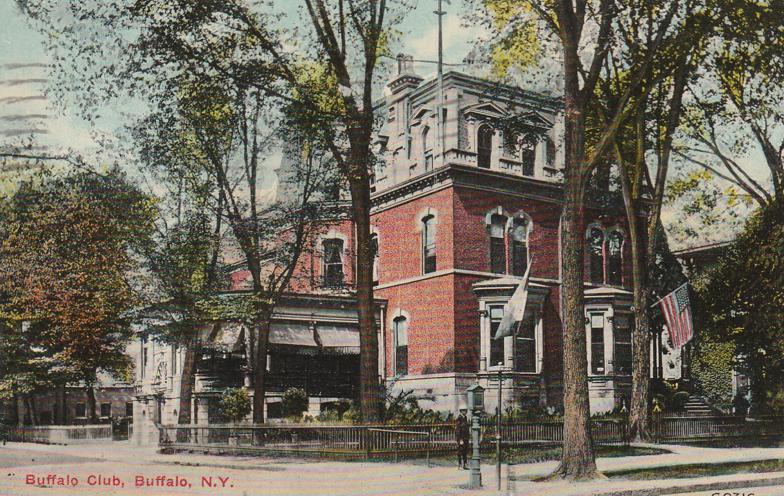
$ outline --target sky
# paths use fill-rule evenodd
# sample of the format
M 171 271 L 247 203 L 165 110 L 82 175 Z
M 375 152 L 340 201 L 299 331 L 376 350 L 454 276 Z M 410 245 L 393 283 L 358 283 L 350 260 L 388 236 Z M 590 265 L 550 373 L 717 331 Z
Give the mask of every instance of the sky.
M 16 5 L 15 0 L 0 0 L 0 17 L 3 21 L 3 28 L 0 32 L 0 125 L 0 137 L 5 140 L 21 138 L 17 131 L 25 124 L 48 143 L 88 151 L 97 146 L 94 137 L 98 134 L 113 132 L 112 126 L 123 123 L 122 117 L 108 120 L 94 129 L 74 112 L 55 108 L 44 97 L 46 78 L 46 65 L 51 60 L 44 47 L 44 37 L 32 27 Z M 435 13 L 436 0 L 420 0 L 406 19 L 402 51 L 416 55 L 417 59 L 435 60 L 437 56 L 437 26 Z M 446 9 L 454 11 L 445 15 L 444 28 L 445 61 L 458 63 L 467 54 L 476 35 L 476 29 L 463 27 L 458 12 L 459 8 L 445 5 Z M 433 64 L 417 64 L 417 70 L 424 75 L 435 71 Z M 20 120 L 23 115 L 29 119 Z
M 31 134 L 52 153 L 60 153 L 68 149 L 100 163 L 109 151 L 113 142 L 120 142 L 120 127 L 131 123 L 127 114 L 134 114 L 133 109 L 121 106 L 105 108 L 101 113 L 103 117 L 92 124 L 83 119 L 74 110 L 53 105 L 44 95 L 47 78 L 46 65 L 51 60 L 44 47 L 44 36 L 36 31 L 17 7 L 15 0 L 0 0 L 0 17 L 3 21 L 0 33 L 0 148 L 9 144 L 17 144 Z M 408 0 L 413 9 L 398 27 L 401 31 L 401 43 L 393 51 L 407 53 L 420 60 L 437 60 L 437 18 L 433 11 L 437 8 L 437 0 Z M 483 34 L 482 28 L 466 22 L 461 15 L 464 10 L 461 0 L 444 1 L 444 8 L 447 12 L 444 21 L 444 60 L 448 63 L 459 63 L 470 51 L 477 38 Z M 280 153 L 272 153 L 266 160 L 262 196 L 273 197 L 277 184 L 277 178 L 274 172 L 281 160 Z M 434 75 L 436 68 L 434 64 L 417 63 L 414 68 L 422 76 Z M 761 175 L 765 175 L 762 158 L 752 156 L 746 160 Z M 675 211 L 665 211 L 663 217 L 666 223 L 679 222 Z M 0 167 L 0 189 L 3 185 L 5 168 Z M 282 10 L 291 10 L 290 3 L 280 4 Z M 392 60 L 383 59 L 391 67 L 396 63 Z

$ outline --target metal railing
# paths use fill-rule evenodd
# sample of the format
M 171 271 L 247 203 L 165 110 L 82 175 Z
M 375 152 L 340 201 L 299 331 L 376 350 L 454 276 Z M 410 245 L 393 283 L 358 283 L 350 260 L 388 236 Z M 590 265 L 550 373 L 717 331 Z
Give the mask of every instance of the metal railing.
M 160 427 L 160 447 L 178 449 L 230 450 L 255 452 L 269 451 L 324 455 L 333 454 L 355 457 L 389 457 L 415 453 L 429 456 L 431 453 L 452 451 L 455 446 L 455 424 L 434 423 L 391 425 L 387 424 L 356 425 L 292 424 L 254 424 L 168 425 Z M 656 416 L 652 419 L 651 430 L 652 441 L 661 443 L 784 436 L 784 417 L 766 417 L 755 419 L 746 419 L 739 417 L 664 417 Z M 501 423 L 501 444 L 506 447 L 523 446 L 529 444 L 561 444 L 563 440 L 563 422 L 559 420 L 509 421 Z M 591 419 L 593 442 L 598 445 L 627 444 L 628 425 L 626 419 Z M 497 429 L 494 418 L 488 416 L 482 420 L 482 446 L 488 448 L 495 442 Z
M 654 442 L 685 442 L 690 441 L 753 438 L 763 438 L 777 436 L 784 436 L 784 416 L 775 416 L 744 419 L 744 417 L 730 416 L 693 417 L 664 417 L 654 416 L 651 425 L 651 434 Z
M 111 424 L 100 424 L 96 425 L 73 425 L 51 426 L 13 426 L 8 429 L 8 440 L 19 442 L 31 442 L 49 444 L 53 444 L 58 443 L 62 444 L 81 443 L 112 441 L 112 428 Z
M 417 453 L 429 456 L 432 452 L 444 452 L 453 450 L 455 445 L 455 423 L 425 423 L 396 425 L 384 424 L 358 425 L 288 424 L 210 424 L 170 425 L 160 426 L 160 444 L 163 448 L 251 451 L 267 451 L 324 454 L 337 454 L 367 458 L 383 456 L 397 456 L 404 453 Z M 505 422 L 501 424 L 501 437 L 503 446 L 515 446 L 534 443 L 559 444 L 563 442 L 563 423 L 559 421 L 527 422 Z M 595 420 L 592 424 L 594 440 L 597 444 L 614 444 L 625 443 L 626 433 L 626 422 L 618 420 Z M 489 446 L 494 442 L 497 429 L 491 417 L 482 421 L 482 446 Z

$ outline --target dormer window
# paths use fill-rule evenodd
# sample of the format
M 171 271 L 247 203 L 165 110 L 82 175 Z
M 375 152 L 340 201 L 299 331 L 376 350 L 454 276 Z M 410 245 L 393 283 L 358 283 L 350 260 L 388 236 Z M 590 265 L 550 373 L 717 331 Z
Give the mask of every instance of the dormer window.
M 492 140 L 494 132 L 493 128 L 489 124 L 484 124 L 479 127 L 477 138 L 477 163 L 478 167 L 489 169 L 490 168 L 492 152 Z
M 525 139 L 522 144 L 521 156 L 522 166 L 522 175 L 529 177 L 535 176 L 534 175 L 536 156 L 536 144 L 533 140 Z
M 423 159 L 425 171 L 430 171 L 433 167 L 433 155 L 432 132 L 431 134 L 430 129 L 427 125 L 422 132 Z
M 545 160 L 547 167 L 554 167 L 556 158 L 556 147 L 555 143 L 551 138 L 547 137 L 545 140 Z

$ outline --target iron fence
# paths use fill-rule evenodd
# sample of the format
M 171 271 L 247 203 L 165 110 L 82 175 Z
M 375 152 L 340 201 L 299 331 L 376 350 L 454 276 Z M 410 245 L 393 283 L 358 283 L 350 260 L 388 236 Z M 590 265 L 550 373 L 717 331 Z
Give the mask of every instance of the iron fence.
M 322 424 L 214 424 L 168 425 L 160 427 L 160 447 L 169 449 L 188 450 L 254 452 L 285 452 L 324 455 L 332 454 L 353 457 L 396 457 L 402 454 L 427 454 L 452 451 L 455 446 L 455 423 L 423 423 L 417 424 L 326 425 Z M 755 419 L 746 419 L 739 417 L 656 417 L 652 419 L 651 434 L 653 441 L 659 443 L 784 436 L 784 417 L 766 417 Z M 547 444 L 558 445 L 563 442 L 563 422 L 559 420 L 511 421 L 501 423 L 501 442 L 504 447 L 522 446 L 530 444 Z M 594 443 L 598 445 L 627 444 L 628 425 L 626 419 L 591 419 L 591 427 Z M 481 442 L 483 448 L 489 448 L 495 443 L 497 430 L 494 417 L 485 417 L 482 421 Z

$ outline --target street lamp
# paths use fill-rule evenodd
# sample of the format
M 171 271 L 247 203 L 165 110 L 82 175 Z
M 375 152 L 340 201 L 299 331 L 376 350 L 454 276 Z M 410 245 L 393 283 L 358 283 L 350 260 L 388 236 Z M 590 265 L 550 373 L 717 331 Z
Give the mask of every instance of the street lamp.
M 467 388 L 467 400 L 468 406 L 472 413 L 472 441 L 473 451 L 470 464 L 469 483 L 468 485 L 470 489 L 477 489 L 482 488 L 480 464 L 480 432 L 481 428 L 480 421 L 485 405 L 484 398 L 484 388 L 477 383 Z

